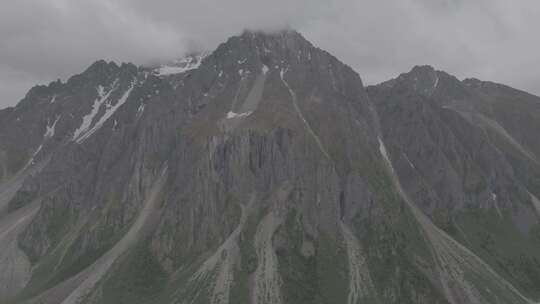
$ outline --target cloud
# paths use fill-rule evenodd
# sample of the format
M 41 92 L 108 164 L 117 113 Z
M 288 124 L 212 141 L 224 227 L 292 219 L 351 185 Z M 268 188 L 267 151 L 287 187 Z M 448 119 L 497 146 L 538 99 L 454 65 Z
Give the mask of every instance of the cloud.
M 540 94 L 540 40 L 533 30 L 540 27 L 540 20 L 536 17 L 540 11 L 540 2 L 525 0 L 512 1 L 498 0 L 471 0 L 467 1 L 419 0 L 388 1 L 383 0 L 375 2 L 366 9 L 365 3 L 356 2 L 348 9 L 343 11 L 338 20 L 318 23 L 318 27 L 306 30 L 324 47 L 331 49 L 340 58 L 351 65 L 370 83 L 378 82 L 410 69 L 414 64 L 430 64 L 461 77 L 468 77 L 472 76 L 506 83 L 535 92 Z
M 170 0 L 153 1 L 139 0 L 27 0 L 4 3 L 0 12 L 0 107 L 15 104 L 33 82 L 45 82 L 79 73 L 92 62 L 99 59 L 134 62 L 138 64 L 175 58 L 194 48 L 212 49 L 227 38 L 246 29 L 275 29 L 290 27 L 297 29 L 318 46 L 329 51 L 358 71 L 366 83 L 375 83 L 385 80 L 418 64 L 429 64 L 460 77 L 473 77 L 502 82 L 540 95 L 540 37 L 535 32 L 540 26 L 540 3 L 536 0 L 333 0 L 278 0 L 270 1 L 248 0 L 200 0 L 196 1 Z
M 149 22 L 144 16 L 113 1 L 97 0 L 93 1 L 43 0 L 29 0 L 6 3 L 0 11 L 0 40 L 3 44 L 0 48 L 0 107 L 15 104 L 30 87 L 29 80 L 50 81 L 60 78 L 64 79 L 81 71 L 93 62 L 99 59 L 141 63 L 162 58 L 173 58 L 185 52 L 187 45 L 182 33 L 165 22 Z M 18 90 L 18 94 L 13 93 Z

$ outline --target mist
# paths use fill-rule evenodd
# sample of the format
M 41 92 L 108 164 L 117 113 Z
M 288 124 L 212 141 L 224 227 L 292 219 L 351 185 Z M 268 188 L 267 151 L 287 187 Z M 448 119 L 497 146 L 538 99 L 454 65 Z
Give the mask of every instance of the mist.
M 499 82 L 540 95 L 540 38 L 535 32 L 540 26 L 540 2 L 532 0 L 400 0 L 363 1 L 343 0 L 330 1 L 312 0 L 264 1 L 242 0 L 219 1 L 213 0 L 186 1 L 100 0 L 40 0 L 4 1 L 0 16 L 0 108 L 16 104 L 31 86 L 69 77 L 82 71 L 95 60 L 102 59 L 139 64 L 175 59 L 193 50 L 211 50 L 232 35 L 239 34 L 245 29 L 270 31 L 285 28 L 295 28 L 316 45 L 330 52 L 357 71 L 366 84 L 375 84 L 410 70 L 414 65 L 428 64 L 461 78 L 472 77 Z

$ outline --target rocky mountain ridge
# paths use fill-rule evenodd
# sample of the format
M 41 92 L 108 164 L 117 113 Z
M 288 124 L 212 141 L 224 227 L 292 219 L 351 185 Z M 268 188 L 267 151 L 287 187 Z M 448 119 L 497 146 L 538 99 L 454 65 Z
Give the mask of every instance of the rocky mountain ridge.
M 462 81 L 428 66 L 420 66 L 385 83 L 365 88 L 357 73 L 292 30 L 273 33 L 247 32 L 229 39 L 208 56 L 192 56 L 165 73 L 131 65 L 99 61 L 66 82 L 34 87 L 16 107 L 0 111 L 0 239 L 5 246 L 0 251 L 0 300 L 9 303 L 349 303 L 534 303 L 540 299 L 540 231 L 539 138 L 540 98 L 500 85 L 471 79 Z

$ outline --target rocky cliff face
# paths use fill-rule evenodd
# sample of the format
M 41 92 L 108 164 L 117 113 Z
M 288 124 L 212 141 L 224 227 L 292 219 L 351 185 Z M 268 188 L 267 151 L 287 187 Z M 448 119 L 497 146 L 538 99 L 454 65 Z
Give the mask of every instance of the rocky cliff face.
M 293 30 L 269 34 L 248 32 L 230 39 L 208 55 L 190 57 L 174 68 L 153 70 L 99 61 L 70 80 L 32 89 L 16 107 L 0 111 L 0 208 L 0 238 L 5 245 L 0 251 L 0 300 L 9 303 L 375 303 L 531 303 L 540 298 L 540 188 L 537 184 L 539 140 L 535 137 L 540 107 L 539 98 L 499 85 L 473 80 L 461 81 L 429 67 L 418 67 L 394 80 L 366 89 L 357 73 L 323 50 L 318 49 Z

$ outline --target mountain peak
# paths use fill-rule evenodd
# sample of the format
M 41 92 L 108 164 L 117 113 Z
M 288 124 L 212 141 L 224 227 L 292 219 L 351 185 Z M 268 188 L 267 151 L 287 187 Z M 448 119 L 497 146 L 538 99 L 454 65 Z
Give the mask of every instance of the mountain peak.
M 287 53 L 297 53 L 305 51 L 313 47 L 313 45 L 298 32 L 290 29 L 283 29 L 285 30 L 271 31 L 258 31 L 246 30 L 241 35 L 232 37 L 222 45 L 229 47 L 231 49 L 247 49 L 256 50 L 261 56 L 272 53 L 275 55 L 284 55 Z
M 300 42 L 309 42 L 298 31 L 291 29 L 283 29 L 279 30 L 270 31 L 256 30 L 245 30 L 239 37 L 242 39 L 279 39 L 294 40 Z
M 90 73 L 119 68 L 118 67 L 118 65 L 113 61 L 108 62 L 102 59 L 100 59 L 91 64 L 85 71 L 84 73 Z
M 429 65 L 417 65 L 412 68 L 409 72 L 400 74 L 398 77 L 384 82 L 378 85 L 382 87 L 391 88 L 399 85 L 411 88 L 415 91 L 419 92 L 423 95 L 431 96 L 435 91 L 438 88 L 441 77 L 444 73 L 436 70 L 436 69 Z
M 153 73 L 159 76 L 164 76 L 183 73 L 197 68 L 201 65 L 202 61 L 209 53 L 207 52 L 201 52 L 199 53 L 191 53 L 187 54 L 183 57 L 179 58 L 163 64 L 157 67 L 151 68 Z
M 432 75 L 437 72 L 433 66 L 429 65 L 417 65 L 413 67 L 410 72 L 406 73 L 408 74 L 413 75 Z
M 439 95 L 442 94 L 451 99 L 462 99 L 469 95 L 466 82 L 462 82 L 454 76 L 443 71 L 437 70 L 433 67 L 429 65 L 416 65 L 409 72 L 401 74 L 398 77 L 382 83 L 378 85 L 378 87 L 385 88 L 397 88 L 412 91 L 425 97 L 432 97 L 437 94 L 438 95 L 437 100 L 444 103 L 443 98 Z

